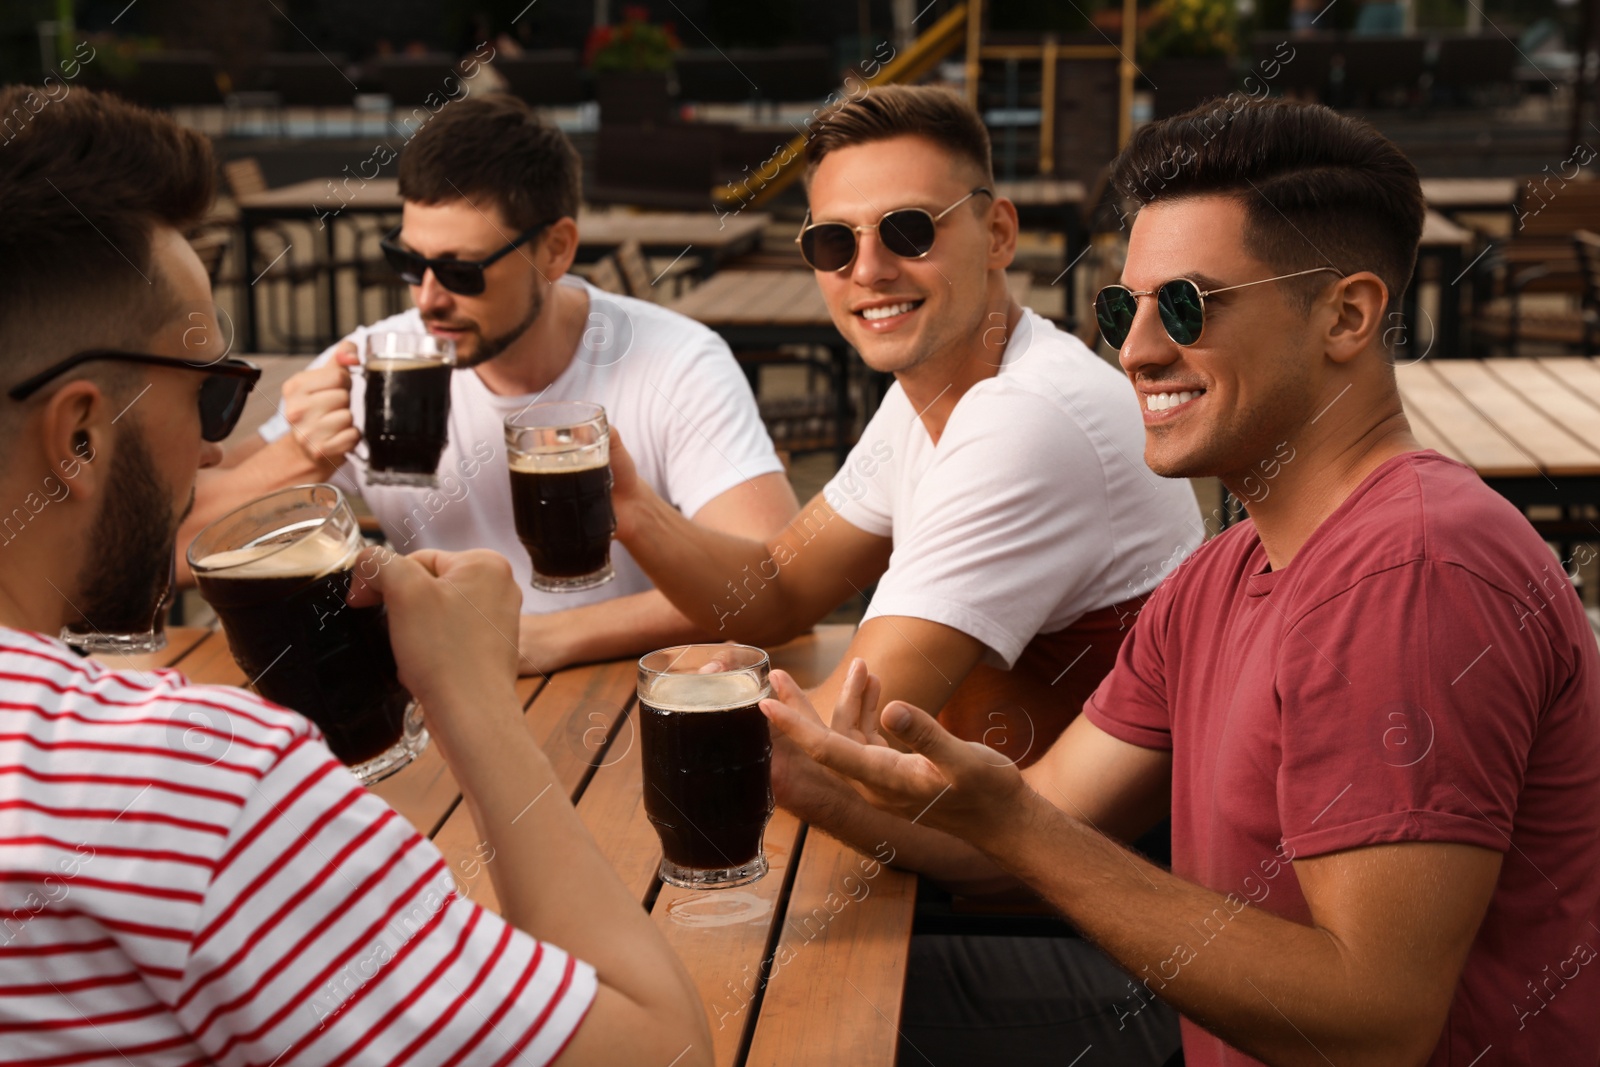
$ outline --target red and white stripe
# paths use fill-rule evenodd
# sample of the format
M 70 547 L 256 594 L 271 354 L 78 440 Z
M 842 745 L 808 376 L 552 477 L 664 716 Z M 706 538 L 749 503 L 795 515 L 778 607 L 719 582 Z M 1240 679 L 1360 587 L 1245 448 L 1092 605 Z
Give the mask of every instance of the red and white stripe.
M 446 862 L 435 848 L 333 760 L 314 725 L 239 689 L 191 685 L 179 672 L 109 670 L 40 635 L 0 628 L 0 1036 L 0 1063 L 185 1065 L 194 1064 L 440 1064 L 547 1063 L 565 1046 L 591 1004 L 596 986 L 592 968 L 455 895 Z

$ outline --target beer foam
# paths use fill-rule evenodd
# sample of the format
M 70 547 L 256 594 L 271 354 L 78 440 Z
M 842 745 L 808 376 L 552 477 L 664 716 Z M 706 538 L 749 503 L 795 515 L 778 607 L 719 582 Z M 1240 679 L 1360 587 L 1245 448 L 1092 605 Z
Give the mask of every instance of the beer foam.
M 756 678 L 748 674 L 669 674 L 656 677 L 649 687 L 649 696 L 644 699 L 652 706 L 662 710 L 686 712 L 697 711 L 712 711 L 748 705 L 770 696 L 770 688 L 762 688 Z
M 511 470 L 523 473 L 576 473 L 608 466 L 608 456 L 598 442 L 594 444 L 577 448 L 558 446 L 543 447 L 524 452 L 508 449 L 508 463 Z
M 226 578 L 265 578 L 296 577 L 315 578 L 344 568 L 362 548 L 359 537 L 343 540 L 325 525 L 313 534 L 285 546 L 277 539 L 283 531 L 245 547 L 211 554 L 198 561 L 196 566 L 199 571 L 209 573 L 226 571 Z
M 440 360 L 406 357 L 368 357 L 363 365 L 364 370 L 376 372 L 387 372 L 432 369 L 436 369 L 442 366 L 450 366 Z

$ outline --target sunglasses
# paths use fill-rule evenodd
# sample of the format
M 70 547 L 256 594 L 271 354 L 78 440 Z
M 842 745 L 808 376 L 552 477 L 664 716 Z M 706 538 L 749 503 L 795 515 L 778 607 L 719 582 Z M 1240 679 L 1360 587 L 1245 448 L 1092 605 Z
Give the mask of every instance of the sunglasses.
M 873 225 L 855 227 L 841 222 L 808 223 L 804 226 L 795 240 L 806 263 L 814 270 L 828 272 L 842 271 L 852 263 L 858 251 L 858 233 L 877 232 L 884 247 L 897 256 L 908 259 L 922 259 L 933 249 L 937 223 L 957 207 L 980 193 L 995 196 L 988 187 L 978 187 L 936 215 L 923 208 L 904 208 L 887 212 Z
M 175 358 L 111 349 L 94 349 L 78 353 L 20 382 L 8 391 L 9 398 L 18 401 L 26 400 L 55 378 L 85 363 L 96 361 L 109 361 L 168 367 L 199 372 L 206 375 L 199 397 L 202 438 L 208 442 L 220 442 L 231 434 L 244 410 L 246 398 L 261 376 L 261 369 L 244 359 L 232 358 L 201 364 Z
M 536 225 L 524 231 L 502 248 L 485 259 L 474 261 L 451 258 L 429 258 L 395 244 L 402 227 L 397 225 L 382 238 L 380 247 L 390 267 L 409 285 L 420 286 L 429 269 L 443 288 L 460 295 L 474 296 L 482 294 L 486 287 L 485 270 L 530 240 L 556 220 L 551 220 Z
M 1198 342 L 1204 327 L 1204 298 L 1211 295 L 1325 271 L 1344 275 L 1333 267 L 1320 267 L 1266 279 L 1203 291 L 1189 279 L 1174 279 L 1150 291 L 1134 291 L 1122 285 L 1111 285 L 1100 290 L 1095 299 L 1096 318 L 1103 337 L 1114 348 L 1120 350 L 1126 341 L 1137 313 L 1137 298 L 1154 294 L 1162 323 L 1169 337 L 1180 346 L 1190 346 Z

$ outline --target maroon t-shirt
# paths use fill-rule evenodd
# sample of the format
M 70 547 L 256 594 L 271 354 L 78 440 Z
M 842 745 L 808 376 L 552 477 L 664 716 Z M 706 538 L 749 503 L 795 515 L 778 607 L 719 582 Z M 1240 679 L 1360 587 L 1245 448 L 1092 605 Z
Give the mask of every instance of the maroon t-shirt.
M 1432 1065 L 1595 1064 L 1600 1061 L 1600 659 L 1594 634 L 1558 560 L 1519 513 L 1466 467 L 1429 450 L 1395 457 L 1375 470 L 1310 537 L 1288 567 L 1272 572 L 1253 525 L 1245 522 L 1202 547 L 1159 586 L 1084 712 L 1100 729 L 1131 744 L 1173 751 L 1173 861 L 1175 874 L 1298 922 L 1311 923 L 1291 860 L 1393 841 L 1431 841 L 1473 844 L 1504 853 L 1499 881 L 1468 958 Z M 1257 1063 L 1184 1019 L 1184 1047 L 1190 1067 Z M 1223 928 L 1225 916 L 1207 922 L 1170 960 L 1136 976 L 1156 990 Z

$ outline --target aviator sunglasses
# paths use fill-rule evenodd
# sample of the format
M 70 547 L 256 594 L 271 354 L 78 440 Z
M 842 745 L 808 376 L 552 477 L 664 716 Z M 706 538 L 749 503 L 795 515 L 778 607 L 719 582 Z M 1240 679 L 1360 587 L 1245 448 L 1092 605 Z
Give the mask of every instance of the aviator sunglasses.
M 208 442 L 220 442 L 231 434 L 244 410 L 246 398 L 262 374 L 261 369 L 244 359 L 228 358 L 211 363 L 197 363 L 170 357 L 111 349 L 93 349 L 78 353 L 20 382 L 8 391 L 9 398 L 18 401 L 26 400 L 55 378 L 85 363 L 96 361 L 110 361 L 169 367 L 199 372 L 207 375 L 198 396 L 202 438 Z
M 427 271 L 432 270 L 436 279 L 443 288 L 459 295 L 474 296 L 482 294 L 486 286 L 484 270 L 524 244 L 556 220 L 550 220 L 526 229 L 505 246 L 485 259 L 473 261 L 450 258 L 429 258 L 400 246 L 396 242 L 402 227 L 397 225 L 382 238 L 380 246 L 388 264 L 408 285 L 420 286 Z
M 1103 338 L 1114 348 L 1120 350 L 1126 341 L 1137 313 L 1137 298 L 1155 294 L 1161 320 L 1168 336 L 1180 346 L 1191 346 L 1199 340 L 1204 327 L 1204 298 L 1211 295 L 1325 271 L 1343 275 L 1335 268 L 1325 266 L 1246 283 L 1203 291 L 1191 280 L 1174 278 L 1154 290 L 1135 291 L 1121 285 L 1111 285 L 1100 290 L 1095 299 L 1096 316 Z
M 988 187 L 978 187 L 936 215 L 924 208 L 903 208 L 887 212 L 873 225 L 855 227 L 841 222 L 807 223 L 795 240 L 806 263 L 816 271 L 841 272 L 852 263 L 858 251 L 857 234 L 876 231 L 884 247 L 900 258 L 917 259 L 925 257 L 934 245 L 937 223 L 957 207 L 978 194 L 995 195 Z

